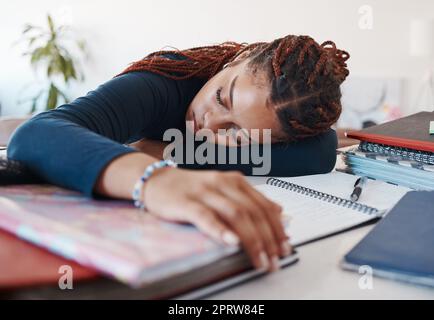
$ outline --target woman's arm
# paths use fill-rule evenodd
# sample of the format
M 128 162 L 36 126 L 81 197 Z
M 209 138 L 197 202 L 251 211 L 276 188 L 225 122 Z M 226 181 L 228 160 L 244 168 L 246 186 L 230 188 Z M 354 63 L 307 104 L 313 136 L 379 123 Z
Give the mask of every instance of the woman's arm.
M 230 148 L 237 148 L 237 147 L 229 147 L 217 146 L 216 153 L 222 152 L 227 155 L 225 163 L 215 164 L 199 165 L 195 163 L 183 165 L 184 168 L 193 169 L 213 169 L 225 171 L 230 170 L 234 170 L 239 171 L 246 175 L 254 175 L 254 168 L 261 168 L 260 173 L 270 169 L 265 175 L 272 176 L 288 177 L 295 176 L 318 174 L 330 172 L 335 167 L 336 159 L 337 137 L 334 129 L 329 130 L 316 136 L 307 138 L 291 143 L 276 143 L 271 145 L 269 157 L 263 155 L 264 146 L 259 145 L 259 152 L 263 161 L 258 164 L 251 160 L 247 163 L 243 163 L 241 156 L 243 152 L 242 148 L 247 148 L 250 146 L 244 146 L 238 147 L 237 160 L 236 164 L 231 164 L 229 160 Z
M 271 146 L 270 158 L 271 162 L 269 168 L 270 170 L 267 175 L 284 177 L 317 174 L 330 172 L 334 168 L 336 160 L 337 137 L 334 129 L 330 129 L 324 133 L 293 143 L 276 143 Z M 233 170 L 239 171 L 246 175 L 252 175 L 252 169 L 265 164 L 255 165 L 251 159 L 249 163 L 243 164 L 240 157 L 236 164 L 229 163 L 228 155 L 231 154 L 231 148 L 236 148 L 239 156 L 242 152 L 241 149 L 247 147 L 230 147 L 216 146 L 216 159 L 218 153 L 223 151 L 227 156 L 225 163 L 221 164 L 199 164 L 195 163 L 182 165 L 183 168 L 194 169 L 212 169 L 224 171 Z M 147 139 L 143 139 L 129 145 L 139 150 L 145 152 L 157 158 L 162 159 L 164 150 L 169 144 L 165 142 Z
M 167 142 L 144 138 L 140 140 L 133 143 L 129 144 L 129 146 L 154 157 L 158 159 L 163 159 L 164 151 L 164 149 L 170 144 Z
M 192 86 L 196 84 L 179 83 L 150 73 L 138 72 L 114 78 L 96 89 L 68 104 L 63 105 L 56 109 L 38 114 L 18 128 L 12 137 L 8 147 L 8 157 L 23 163 L 47 181 L 54 184 L 81 191 L 90 196 L 96 195 L 94 188 L 103 169 L 113 160 L 123 155 L 138 151 L 123 144 L 136 137 L 154 134 L 166 126 L 176 125 L 179 118 L 183 119 L 184 110 L 179 110 L 170 107 L 176 103 L 181 103 L 190 99 L 189 94 L 181 95 L 185 92 L 193 91 L 180 86 Z
M 199 85 L 199 81 L 173 81 L 151 73 L 142 72 L 127 74 L 111 80 L 85 96 L 51 111 L 37 115 L 18 128 L 11 139 L 8 149 L 8 157 L 21 162 L 50 183 L 81 191 L 90 196 L 100 194 L 112 197 L 130 199 L 133 186 L 148 165 L 157 159 L 123 144 L 146 136 L 159 137 L 166 129 L 184 125 L 185 107 L 197 91 L 194 87 Z M 146 183 L 142 195 L 151 213 L 169 220 L 192 223 L 214 239 L 228 243 L 241 242 L 256 267 L 273 269 L 278 265 L 277 256 L 291 253 L 281 221 L 281 208 L 267 199 L 250 186 L 239 173 L 221 173 L 210 171 L 194 171 L 182 169 L 164 168 L 156 171 Z

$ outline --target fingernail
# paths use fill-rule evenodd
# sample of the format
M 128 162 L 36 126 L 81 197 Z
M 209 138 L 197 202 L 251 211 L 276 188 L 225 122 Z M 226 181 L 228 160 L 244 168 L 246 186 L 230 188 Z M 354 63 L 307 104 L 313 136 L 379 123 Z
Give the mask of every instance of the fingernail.
M 232 232 L 230 231 L 225 231 L 222 235 L 222 240 L 228 245 L 235 246 L 239 244 L 240 242 L 240 240 L 238 236 Z
M 266 269 L 270 268 L 269 267 L 269 262 L 266 254 L 263 250 L 259 255 L 259 259 L 261 267 L 261 268 Z
M 291 247 L 287 241 L 283 241 L 281 244 L 281 246 L 282 252 L 284 256 L 289 256 L 287 255 L 291 254 Z
M 271 271 L 276 271 L 280 269 L 280 267 L 279 258 L 276 256 L 272 256 L 271 261 Z

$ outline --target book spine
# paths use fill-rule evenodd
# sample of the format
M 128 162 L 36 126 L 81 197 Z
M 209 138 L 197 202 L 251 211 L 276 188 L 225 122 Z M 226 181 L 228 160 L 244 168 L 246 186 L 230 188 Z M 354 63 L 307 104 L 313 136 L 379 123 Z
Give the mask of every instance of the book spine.
M 391 156 L 398 156 L 407 159 L 431 165 L 434 165 L 434 153 L 429 152 L 419 151 L 411 149 L 399 147 L 395 147 L 374 143 L 364 141 L 359 144 L 359 149 L 364 152 L 371 152 Z

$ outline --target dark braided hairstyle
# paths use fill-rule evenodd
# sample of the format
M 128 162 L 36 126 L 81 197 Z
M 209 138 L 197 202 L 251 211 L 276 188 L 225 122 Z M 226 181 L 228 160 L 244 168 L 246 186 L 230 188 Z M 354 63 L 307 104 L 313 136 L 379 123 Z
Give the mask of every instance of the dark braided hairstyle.
M 246 58 L 250 59 L 248 66 L 254 75 L 258 70 L 264 72 L 270 85 L 270 94 L 268 98 L 268 103 L 276 108 L 276 112 L 284 132 L 284 137 L 275 137 L 279 140 L 293 141 L 316 135 L 329 129 L 338 119 L 342 110 L 340 100 L 341 96 L 340 85 L 349 74 L 346 63 L 349 56 L 347 52 L 337 49 L 333 41 L 326 41 L 320 45 L 308 36 L 301 36 L 289 35 L 270 42 L 259 42 L 251 44 L 230 42 L 226 42 L 219 45 L 198 47 L 185 50 L 158 51 L 151 54 L 139 61 L 133 63 L 119 75 L 134 71 L 150 71 L 176 80 L 180 80 L 195 77 L 209 79 L 221 70 L 226 64 L 231 62 L 244 53 Z M 166 55 L 175 54 L 184 59 L 174 60 Z
M 338 119 L 342 109 L 340 100 L 341 96 L 340 85 L 349 74 L 346 61 L 350 57 L 347 52 L 337 49 L 333 41 L 326 41 L 320 45 L 308 36 L 294 36 L 290 35 L 276 40 L 265 46 L 254 55 L 249 63 L 253 67 L 265 70 L 271 85 L 269 104 L 275 107 L 276 111 L 286 135 L 284 140 L 296 140 L 316 135 L 329 129 Z

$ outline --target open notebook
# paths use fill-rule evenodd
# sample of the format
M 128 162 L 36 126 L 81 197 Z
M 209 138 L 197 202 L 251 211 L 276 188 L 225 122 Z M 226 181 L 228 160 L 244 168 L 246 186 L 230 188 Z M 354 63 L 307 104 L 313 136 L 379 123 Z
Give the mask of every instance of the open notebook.
M 393 207 L 410 189 L 375 180 L 369 179 L 363 189 L 359 201 L 353 202 L 349 199 L 358 176 L 338 172 L 333 173 L 287 178 L 269 178 L 266 184 L 255 186 L 258 190 L 281 205 L 284 209 L 284 213 L 290 217 L 287 231 L 291 238 L 291 243 L 296 246 L 351 228 L 382 216 L 385 212 Z

